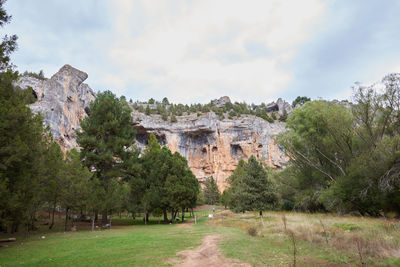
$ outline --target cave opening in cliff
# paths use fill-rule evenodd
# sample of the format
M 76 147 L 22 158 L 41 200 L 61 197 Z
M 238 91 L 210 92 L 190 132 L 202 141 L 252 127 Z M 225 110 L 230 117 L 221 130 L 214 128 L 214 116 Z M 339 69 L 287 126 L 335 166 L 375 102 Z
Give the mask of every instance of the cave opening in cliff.
M 230 151 L 232 156 L 239 156 L 243 155 L 243 151 L 240 145 L 236 144 L 231 144 Z
M 33 90 L 31 90 L 32 92 L 33 97 L 36 99 L 38 99 L 37 93 Z

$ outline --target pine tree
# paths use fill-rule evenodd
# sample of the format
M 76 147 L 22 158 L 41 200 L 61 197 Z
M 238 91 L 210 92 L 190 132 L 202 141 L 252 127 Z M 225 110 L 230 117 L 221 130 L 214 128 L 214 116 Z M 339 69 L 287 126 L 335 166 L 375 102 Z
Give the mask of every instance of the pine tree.
M 217 185 L 213 176 L 208 177 L 210 178 L 206 178 L 204 191 L 203 191 L 206 204 L 213 205 L 214 205 L 218 202 L 220 197 L 220 193 Z
M 145 109 L 145 113 L 146 115 L 150 115 L 151 114 L 151 110 L 148 104 Z
M 264 168 L 261 163 L 257 161 L 255 157 L 251 156 L 247 163 L 241 162 L 229 180 L 231 185 L 232 193 L 232 198 L 236 200 L 233 204 L 235 211 L 259 211 L 261 217 L 262 215 L 262 211 L 272 208 L 276 204 L 278 199 L 276 194 L 274 185 L 268 176 L 268 172 Z
M 90 186 L 92 185 L 91 180 L 92 174 L 87 168 L 82 166 L 79 152 L 75 149 L 73 149 L 67 153 L 64 166 L 63 175 L 63 179 L 60 180 L 60 201 L 61 205 L 65 210 L 65 231 L 68 231 L 68 224 L 69 212 L 75 209 L 80 210 L 85 208 L 90 198 L 94 197 L 93 195 L 89 195 L 88 192 L 92 192 Z
M 134 155 L 134 151 L 130 148 L 134 143 L 135 130 L 132 126 L 132 118 L 130 114 L 131 110 L 125 101 L 117 98 L 109 90 L 99 94 L 95 100 L 90 106 L 90 115 L 81 122 L 82 131 L 77 133 L 77 142 L 82 147 L 81 156 L 85 164 L 90 169 L 94 171 L 97 177 L 101 182 L 107 196 L 109 186 L 111 181 L 124 175 L 122 171 L 125 166 L 124 162 Z M 103 223 L 107 223 L 107 207 L 103 208 Z M 107 198 L 103 200 L 107 203 Z

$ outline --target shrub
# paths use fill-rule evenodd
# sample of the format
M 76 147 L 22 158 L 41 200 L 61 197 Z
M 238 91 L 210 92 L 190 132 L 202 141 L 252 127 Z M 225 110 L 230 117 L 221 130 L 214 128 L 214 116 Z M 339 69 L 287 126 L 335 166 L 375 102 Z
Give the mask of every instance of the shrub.
M 248 228 L 247 231 L 250 236 L 257 236 L 257 228 L 254 226 L 252 226 Z

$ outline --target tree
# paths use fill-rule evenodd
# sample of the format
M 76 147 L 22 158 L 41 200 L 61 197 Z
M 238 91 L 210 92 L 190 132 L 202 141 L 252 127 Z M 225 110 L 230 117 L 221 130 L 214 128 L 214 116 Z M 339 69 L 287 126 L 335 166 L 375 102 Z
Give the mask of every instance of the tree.
M 154 211 L 161 210 L 164 216 L 164 221 L 168 222 L 167 210 L 171 210 L 172 220 L 174 220 L 178 210 L 184 208 L 190 208 L 195 206 L 199 189 L 198 181 L 189 169 L 186 159 L 176 152 L 173 155 L 167 147 L 161 147 L 158 142 L 154 134 L 151 134 L 148 140 L 148 143 L 141 158 L 141 167 L 137 179 L 131 180 L 131 189 L 133 196 L 133 206 L 137 207 L 141 206 L 145 212 L 145 222 L 147 222 L 148 214 Z
M 150 98 L 148 102 L 150 104 L 154 104 L 155 102 L 156 101 L 152 98 Z
M 197 196 L 199 192 L 200 188 L 198 181 L 188 166 L 187 160 L 177 152 L 171 155 L 171 161 L 172 165 L 167 177 L 165 187 L 167 194 L 170 209 L 172 210 L 172 221 L 174 221 L 176 213 L 180 208 L 182 212 L 182 216 L 181 220 L 184 221 L 184 213 L 186 208 L 194 208 L 196 204 L 197 200 Z
M 290 178 L 292 173 L 297 177 L 295 182 L 291 184 L 297 188 L 295 204 L 298 208 L 313 211 L 325 211 L 321 195 L 331 184 L 335 182 L 338 176 L 347 175 L 347 169 L 355 152 L 354 141 L 354 122 L 352 114 L 348 108 L 332 103 L 324 101 L 313 101 L 305 104 L 292 112 L 286 123 L 288 130 L 284 133 L 279 135 L 278 142 L 290 157 L 293 170 L 290 171 Z
M 298 105 L 302 105 L 309 101 L 311 101 L 311 99 L 305 96 L 301 97 L 302 96 L 298 96 L 292 103 L 292 107 L 296 107 Z
M 64 163 L 64 156 L 58 144 L 52 141 L 52 138 L 49 138 L 48 146 L 43 155 L 43 170 L 41 174 L 42 178 L 41 186 L 44 200 L 49 203 L 49 213 L 51 211 L 51 223 L 48 225 L 51 230 L 54 225 L 54 216 L 56 208 L 60 201 L 61 197 L 63 178 L 64 180 L 64 172 L 65 168 Z
M 280 183 L 290 183 L 292 189 L 282 195 L 293 196 L 289 201 L 293 201 L 296 208 L 311 211 L 334 211 L 345 212 L 356 211 L 378 217 L 383 211 L 399 211 L 399 206 L 392 201 L 400 197 L 398 183 L 395 175 L 398 158 L 398 152 L 400 148 L 400 74 L 388 74 L 382 81 L 384 87 L 379 92 L 373 86 L 367 87 L 357 85 L 354 89 L 354 104 L 322 101 L 308 102 L 293 111 L 286 124 L 288 131 L 278 136 L 278 142 L 284 149 L 291 160 L 291 166 L 282 172 Z
M 225 190 L 224 190 L 220 197 L 220 201 L 224 206 L 225 210 L 229 205 L 230 207 L 230 204 L 232 200 L 232 194 L 231 190 L 227 189 Z
M 172 114 L 170 118 L 171 123 L 173 123 L 177 122 L 177 118 L 176 118 L 175 114 Z
M 259 211 L 261 218 L 263 211 L 274 207 L 278 203 L 278 198 L 276 193 L 275 186 L 270 178 L 268 173 L 264 168 L 261 163 L 257 161 L 255 157 L 251 156 L 247 163 L 243 161 L 239 163 L 238 168 L 233 173 L 229 180 L 232 190 L 232 198 L 236 200 L 232 203 L 235 211 L 243 212 L 246 211 Z
M 109 187 L 112 181 L 125 175 L 124 164 L 129 158 L 135 155 L 132 146 L 134 143 L 135 130 L 132 126 L 132 118 L 130 114 L 131 110 L 125 101 L 117 98 L 109 90 L 98 95 L 94 102 L 90 103 L 90 115 L 85 118 L 81 123 L 82 130 L 77 133 L 77 141 L 81 148 L 81 157 L 85 165 L 91 170 L 93 170 L 96 176 L 100 181 L 105 191 L 105 198 L 109 192 Z M 107 208 L 104 206 L 102 219 L 104 224 L 107 222 Z M 103 200 L 107 203 L 107 199 Z
M 286 122 L 288 115 L 287 111 L 285 110 L 287 109 L 284 109 L 282 114 L 279 118 L 279 121 L 284 122 Z
M 81 210 L 85 208 L 88 204 L 91 198 L 96 197 L 87 193 L 94 191 L 89 187 L 93 185 L 91 181 L 92 174 L 86 167 L 82 166 L 79 153 L 75 148 L 67 152 L 65 162 L 63 173 L 63 179 L 60 180 L 60 200 L 61 205 L 65 210 L 65 231 L 68 231 L 68 224 L 70 215 L 70 211 L 76 209 Z
M 13 66 L 10 62 L 10 57 L 11 53 L 15 51 L 17 48 L 17 37 L 18 36 L 14 35 L 9 36 L 5 35 L 3 38 L 2 42 L 0 44 L 0 71 L 3 72 L 9 70 L 11 70 Z M 11 18 L 11 16 L 7 14 L 6 10 L 4 8 L 5 0 L 0 0 L 0 27 L 2 27 L 6 24 L 10 22 Z
M 44 138 L 48 133 L 43 128 L 43 121 L 40 115 L 34 115 L 26 104 L 25 100 L 29 97 L 23 97 L 28 91 L 19 91 L 14 88 L 13 83 L 18 76 L 18 74 L 9 69 L 5 72 L 0 72 L 0 173 L 0 192 L 1 196 L 0 207 L 0 229 L 12 232 L 16 232 L 21 224 L 25 225 L 26 230 L 32 229 L 35 220 L 36 212 L 41 203 L 41 190 L 43 159 L 42 155 L 46 149 Z
M 219 201 L 220 197 L 220 193 L 217 185 L 213 177 L 214 176 L 211 176 L 207 178 L 205 182 L 205 186 L 203 191 L 206 204 L 213 205 L 217 203 Z
M 150 115 L 151 114 L 151 110 L 149 106 L 150 105 L 146 105 L 145 112 L 146 115 Z
M 168 115 L 166 111 L 164 111 L 161 115 L 162 119 L 165 121 L 169 120 L 168 119 Z
M 167 105 L 169 104 L 169 102 L 167 97 L 164 97 L 162 101 L 162 104 Z

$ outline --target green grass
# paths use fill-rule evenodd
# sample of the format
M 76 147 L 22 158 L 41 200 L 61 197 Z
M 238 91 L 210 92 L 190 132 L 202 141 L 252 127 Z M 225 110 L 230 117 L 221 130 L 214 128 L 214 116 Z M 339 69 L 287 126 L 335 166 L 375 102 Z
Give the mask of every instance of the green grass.
M 100 265 L 113 266 L 158 266 L 169 258 L 174 256 L 178 251 L 200 244 L 202 239 L 206 232 L 204 227 L 198 227 L 194 230 L 176 225 L 149 225 L 145 226 L 124 226 L 102 231 L 52 234 L 43 239 L 39 236 L 37 236 L 21 241 L 16 244 L 11 244 L 10 247 L 0 249 L 0 266 L 14 266 L 18 265 L 35 266 L 96 266 Z
M 289 266 L 293 261 L 293 247 L 282 221 L 283 212 L 266 212 L 263 226 L 256 213 L 235 214 L 229 213 L 218 213 L 212 220 L 202 216 L 196 225 L 158 224 L 158 218 L 153 218 L 150 225 L 139 225 L 142 220 L 112 219 L 118 225 L 111 230 L 81 231 L 70 233 L 47 233 L 45 239 L 41 238 L 42 233 L 34 235 L 26 239 L 19 237 L 17 242 L 9 244 L 9 247 L 0 248 L 0 266 L 97 266 L 152 266 L 171 265 L 171 259 L 176 258 L 177 252 L 199 246 L 206 235 L 217 234 L 225 237 L 217 244 L 225 257 L 238 259 L 256 266 Z M 297 250 L 297 266 L 360 266 L 358 254 L 353 240 L 362 240 L 363 256 L 368 266 L 400 266 L 400 244 L 399 221 L 357 217 L 342 217 L 333 215 L 319 214 L 285 213 L 287 220 L 287 228 L 295 234 Z M 258 234 L 254 237 L 247 234 L 248 227 L 256 227 Z M 211 210 L 207 208 L 197 212 L 197 216 L 207 215 Z M 328 238 L 328 244 L 326 242 L 320 219 L 324 225 Z

